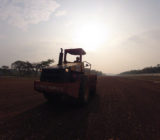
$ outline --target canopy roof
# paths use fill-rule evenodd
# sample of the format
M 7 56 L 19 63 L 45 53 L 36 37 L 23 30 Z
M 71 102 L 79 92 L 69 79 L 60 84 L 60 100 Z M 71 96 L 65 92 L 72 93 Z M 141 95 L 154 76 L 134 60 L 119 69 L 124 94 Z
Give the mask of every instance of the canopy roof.
M 65 49 L 65 53 L 68 53 L 72 55 L 85 55 L 87 53 L 81 48 L 77 48 L 73 49 Z

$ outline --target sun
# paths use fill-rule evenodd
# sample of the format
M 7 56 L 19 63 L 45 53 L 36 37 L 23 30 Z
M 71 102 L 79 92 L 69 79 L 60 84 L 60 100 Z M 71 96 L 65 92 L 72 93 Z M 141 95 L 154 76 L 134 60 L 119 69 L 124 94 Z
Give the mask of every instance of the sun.
M 92 23 L 88 23 L 82 24 L 76 27 L 74 34 L 74 38 L 73 39 L 75 43 L 79 45 L 79 46 L 88 50 L 95 50 L 102 46 L 104 44 L 108 37 L 108 33 L 105 25 L 101 23 L 91 22 Z

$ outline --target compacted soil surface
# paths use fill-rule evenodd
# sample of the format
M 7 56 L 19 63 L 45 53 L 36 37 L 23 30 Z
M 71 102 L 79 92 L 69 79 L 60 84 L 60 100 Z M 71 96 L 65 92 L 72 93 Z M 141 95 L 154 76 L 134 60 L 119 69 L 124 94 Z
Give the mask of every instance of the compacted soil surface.
M 52 140 L 160 140 L 160 83 L 153 80 L 139 79 L 128 77 L 111 77 L 99 77 L 97 85 L 97 93 L 90 102 L 86 106 L 78 107 L 71 103 L 57 103 L 51 104 L 46 102 L 46 101 L 40 93 L 34 91 L 33 86 L 34 79 L 26 78 L 11 78 L 13 77 L 4 78 L 0 77 L 0 140 L 41 140 L 45 139 Z

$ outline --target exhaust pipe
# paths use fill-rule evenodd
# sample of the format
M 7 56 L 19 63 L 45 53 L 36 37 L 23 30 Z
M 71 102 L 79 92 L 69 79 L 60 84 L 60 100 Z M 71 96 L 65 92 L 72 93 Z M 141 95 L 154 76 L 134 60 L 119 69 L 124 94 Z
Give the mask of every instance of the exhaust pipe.
M 62 65 L 63 61 L 63 49 L 61 47 L 61 51 L 59 55 L 59 60 L 58 65 Z

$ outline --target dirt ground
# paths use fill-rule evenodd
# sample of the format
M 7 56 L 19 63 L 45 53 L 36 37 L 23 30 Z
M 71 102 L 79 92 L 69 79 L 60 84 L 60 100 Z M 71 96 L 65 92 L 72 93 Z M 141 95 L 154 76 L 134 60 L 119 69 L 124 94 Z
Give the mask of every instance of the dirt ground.
M 97 95 L 89 102 L 88 106 L 79 108 L 69 105 L 48 104 L 41 94 L 38 93 L 33 90 L 33 79 L 29 79 L 1 78 L 0 76 L 0 140 L 41 140 L 45 139 L 52 140 L 160 140 L 160 84 L 156 78 L 151 78 L 151 80 L 143 78 L 123 77 L 99 77 L 97 87 Z

